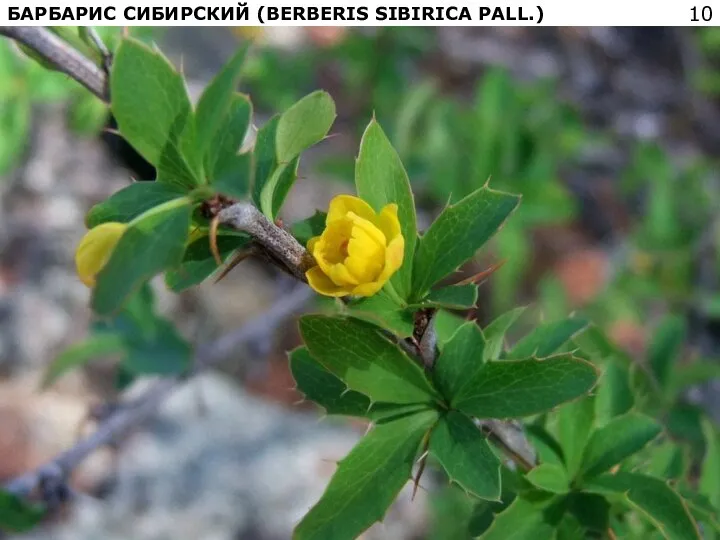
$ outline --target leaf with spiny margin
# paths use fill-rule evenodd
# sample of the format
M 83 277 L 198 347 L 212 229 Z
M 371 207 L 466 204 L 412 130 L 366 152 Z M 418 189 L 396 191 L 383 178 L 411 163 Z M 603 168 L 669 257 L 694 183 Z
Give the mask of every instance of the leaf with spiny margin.
M 313 215 L 305 219 L 295 223 L 291 227 L 291 234 L 304 246 L 306 246 L 309 240 L 313 237 L 321 235 L 325 228 L 326 224 L 327 214 L 321 211 L 316 211 Z
M 447 207 L 431 225 L 419 241 L 413 267 L 412 290 L 414 297 L 420 298 L 436 283 L 459 268 L 462 264 L 471 259 L 502 225 L 518 205 L 520 197 L 483 187 L 454 204 Z
M 359 300 L 348 305 L 346 308 L 350 316 L 378 325 L 392 332 L 399 337 L 404 338 L 412 336 L 414 328 L 413 314 L 410 310 L 399 307 L 395 301 L 381 292 L 376 295 Z
M 720 509 L 720 434 L 717 429 L 713 426 L 709 420 L 703 418 L 702 425 L 702 429 L 705 440 L 705 451 L 699 485 L 699 492 L 708 497 L 709 501 L 715 508 Z
M 491 526 L 478 538 L 482 540 L 554 540 L 555 527 L 547 522 L 542 507 L 520 497 L 516 497 L 512 504 L 502 512 L 496 515 Z
M 566 470 L 559 464 L 543 463 L 529 471 L 526 477 L 533 485 L 545 491 L 558 494 L 563 494 L 569 492 L 569 481 Z
M 306 398 L 323 408 L 328 415 L 337 415 L 361 417 L 376 421 L 427 410 L 427 406 L 419 405 L 401 405 L 390 403 L 371 402 L 369 398 L 363 394 L 348 389 L 344 383 L 313 358 L 306 347 L 298 347 L 290 353 L 290 368 L 297 386 Z
M 421 305 L 425 307 L 456 309 L 460 310 L 473 308 L 477 302 L 478 298 L 478 289 L 477 285 L 471 283 L 469 284 L 450 286 L 432 290 L 423 301 Z
M 648 351 L 648 363 L 657 382 L 663 388 L 667 388 L 672 371 L 675 363 L 679 362 L 682 346 L 685 340 L 686 330 L 685 318 L 680 316 L 672 315 L 668 315 L 655 330 L 653 339 L 651 340 Z
M 245 141 L 252 116 L 252 104 L 247 95 L 237 93 L 232 96 L 227 113 L 214 138 L 213 144 L 207 148 L 204 161 L 205 169 L 212 185 L 234 162 Z
M 380 125 L 373 118 L 363 134 L 355 169 L 355 183 L 358 196 L 366 201 L 378 212 L 385 206 L 392 203 L 397 204 L 401 231 L 404 238 L 404 257 L 402 266 L 391 278 L 390 283 L 401 298 L 406 301 L 411 295 L 413 257 L 417 238 L 417 229 L 415 205 L 409 179 L 401 160 Z M 418 300 L 423 295 L 417 294 Z
M 113 222 L 127 223 L 147 211 L 161 204 L 184 196 L 186 191 L 178 186 L 165 183 L 150 181 L 142 181 L 133 183 L 112 194 L 108 199 L 93 206 L 86 216 L 85 221 L 88 228 L 92 228 L 102 223 Z
M 0 533 L 4 532 L 11 533 L 21 533 L 29 531 L 40 523 L 46 511 L 38 505 L 28 503 L 10 492 L 0 489 Z
M 468 492 L 482 499 L 498 501 L 501 493 L 500 476 L 500 461 L 490 447 L 485 437 L 478 427 L 465 415 L 456 411 L 450 411 L 441 418 L 431 434 L 429 448 L 432 455 L 440 462 L 450 479 Z
M 555 416 L 556 424 L 556 432 L 558 441 L 563 450 L 567 472 L 571 479 L 575 475 L 580 465 L 585 447 L 594 425 L 595 415 L 595 396 L 588 396 L 582 399 L 569 403 L 561 407 Z
M 379 329 L 365 322 L 349 318 L 320 315 L 307 315 L 300 318 L 300 331 L 304 341 L 312 356 L 320 362 L 325 368 L 345 383 L 349 389 L 363 393 L 373 401 L 396 403 L 425 403 L 434 402 L 438 397 L 436 392 L 426 377 L 421 367 L 411 359 L 395 344 L 381 334 Z
M 410 477 L 420 443 L 427 432 L 437 420 L 437 411 L 426 411 L 375 425 L 338 465 L 337 469 L 320 500 L 304 517 L 294 531 L 293 540 L 353 540 L 374 523 L 382 520 L 387 510 Z
M 587 394 L 595 385 L 597 378 L 596 368 L 590 363 L 567 354 L 560 354 L 548 358 L 538 359 L 491 361 L 485 363 L 462 389 L 462 394 L 455 396 L 452 402 L 453 407 L 469 415 L 481 418 L 516 418 L 546 412 L 561 404 Z
M 226 136 L 220 129 L 225 127 L 233 100 L 247 52 L 248 46 L 241 46 L 226 63 L 221 70 L 210 82 L 205 88 L 197 103 L 195 115 L 196 152 L 201 159 L 205 160 L 212 154 L 218 155 L 214 148 Z M 234 150 L 235 153 L 239 148 L 239 143 Z M 212 168 L 205 170 L 209 174 Z
M 75 344 L 64 350 L 49 366 L 43 378 L 42 385 L 43 389 L 50 386 L 67 372 L 85 365 L 93 360 L 117 354 L 123 355 L 127 353 L 123 337 L 119 333 L 99 332 L 91 335 L 83 341 Z
M 179 292 L 202 282 L 218 270 L 219 268 L 210 249 L 210 241 L 208 236 L 203 236 L 190 243 L 186 249 L 182 261 L 179 265 L 167 270 L 165 274 L 166 285 L 175 292 Z M 241 235 L 220 233 L 217 237 L 217 247 L 221 258 L 225 263 L 236 251 L 248 246 L 252 242 L 249 237 Z
M 555 353 L 557 350 L 582 331 L 588 327 L 588 320 L 573 317 L 564 320 L 546 324 L 539 326 L 521 340 L 507 353 L 506 358 L 511 359 L 525 358 L 529 356 L 534 356 L 543 357 Z
M 448 402 L 453 402 L 462 398 L 464 390 L 474 381 L 478 379 L 478 373 L 484 369 L 483 353 L 485 342 L 481 329 L 473 322 L 467 322 L 461 326 L 444 346 L 436 361 L 432 374 L 436 385 Z
M 635 473 L 619 472 L 615 474 L 604 474 L 583 483 L 582 489 L 587 492 L 597 493 L 601 495 L 615 495 L 628 504 L 644 513 L 653 523 L 667 540 L 700 540 L 701 537 L 696 523 L 692 517 L 685 503 L 676 491 L 670 487 L 666 481 L 653 477 Z
M 125 139 L 149 162 L 155 166 L 159 166 L 161 156 L 172 136 L 172 131 L 182 130 L 185 125 L 177 126 L 177 118 L 192 119 L 192 108 L 183 77 L 159 51 L 151 49 L 135 39 L 124 38 L 114 53 L 110 82 L 111 107 L 120 131 Z
M 122 306 L 125 300 L 145 282 L 160 272 L 180 263 L 184 252 L 191 220 L 192 201 L 186 198 L 174 200 L 156 207 L 138 217 L 130 223 L 114 249 L 107 263 L 97 276 L 97 283 L 93 291 L 92 300 L 93 310 L 100 315 L 110 315 Z
M 518 307 L 501 315 L 491 322 L 483 331 L 486 341 L 486 346 L 484 352 L 484 356 L 485 360 L 497 360 L 503 351 L 505 340 L 505 335 L 510 328 L 525 311 L 527 307 Z
M 585 448 L 578 473 L 578 477 L 589 478 L 595 476 L 609 469 L 639 451 L 661 433 L 662 429 L 659 424 L 651 418 L 636 412 L 631 412 L 621 416 L 614 418 L 604 426 L 593 432 Z

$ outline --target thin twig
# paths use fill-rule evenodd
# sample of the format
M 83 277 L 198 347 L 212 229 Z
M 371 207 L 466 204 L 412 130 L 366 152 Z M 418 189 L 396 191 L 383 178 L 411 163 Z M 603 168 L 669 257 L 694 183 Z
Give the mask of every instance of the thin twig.
M 0 26 L 0 34 L 12 39 L 31 49 L 58 70 L 66 74 L 84 86 L 104 102 L 109 102 L 109 93 L 106 75 L 102 68 L 79 52 L 48 29 L 41 27 L 19 27 Z
M 188 379 L 227 358 L 241 346 L 250 342 L 259 335 L 266 336 L 269 329 L 273 329 L 290 316 L 298 311 L 308 302 L 313 292 L 305 286 L 301 285 L 275 303 L 268 311 L 236 330 L 198 348 L 195 357 L 195 365 L 191 371 L 181 376 L 161 380 L 153 384 L 140 396 L 124 407 L 120 407 L 103 421 L 96 431 L 47 463 L 17 478 L 6 485 L 8 491 L 22 497 L 27 497 L 43 484 L 65 485 L 70 474 L 81 462 L 97 449 L 118 442 L 130 431 L 144 422 L 153 415 L 168 396 Z

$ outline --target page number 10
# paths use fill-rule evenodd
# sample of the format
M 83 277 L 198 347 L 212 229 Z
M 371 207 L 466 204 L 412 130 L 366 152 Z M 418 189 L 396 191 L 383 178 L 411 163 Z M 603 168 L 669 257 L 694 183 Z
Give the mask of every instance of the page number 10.
M 710 22 L 712 19 L 712 9 L 710 6 L 706 6 L 700 7 L 695 6 L 691 8 L 692 19 L 691 17 L 691 22 Z

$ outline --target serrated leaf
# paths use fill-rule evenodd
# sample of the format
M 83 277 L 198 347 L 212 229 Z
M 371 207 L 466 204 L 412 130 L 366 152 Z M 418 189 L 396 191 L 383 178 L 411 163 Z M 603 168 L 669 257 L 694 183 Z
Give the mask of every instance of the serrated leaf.
M 492 525 L 479 538 L 483 540 L 554 540 L 555 528 L 547 522 L 541 508 L 520 497 L 516 497 L 512 504 L 502 512 L 496 515 Z
M 394 421 L 376 425 L 351 451 L 340 463 L 327 488 L 318 503 L 308 512 L 294 531 L 293 540 L 353 540 L 376 521 L 382 520 L 387 510 L 410 476 L 420 442 L 437 419 L 437 412 L 429 411 L 404 417 Z
M 191 119 L 191 105 L 183 78 L 159 51 L 154 51 L 134 39 L 127 38 L 122 40 L 114 55 L 110 80 L 111 107 L 123 137 L 151 164 L 158 166 L 162 154 L 171 138 L 171 130 L 184 127 L 176 124 L 178 118 Z
M 516 418 L 548 411 L 559 405 L 588 393 L 596 383 L 597 374 L 593 365 L 570 354 L 563 354 L 543 359 L 532 359 L 509 361 L 494 361 L 486 362 L 483 367 L 463 388 L 462 395 L 452 401 L 452 406 L 472 416 L 482 418 Z
M 276 156 L 279 163 L 287 163 L 294 159 L 311 146 L 323 140 L 331 128 L 336 116 L 335 104 L 330 95 L 324 91 L 316 91 L 299 100 L 282 114 L 278 124 L 276 136 Z
M 319 361 L 325 368 L 345 383 L 349 389 L 363 393 L 373 401 L 396 403 L 425 403 L 434 402 L 438 396 L 427 379 L 421 367 L 407 356 L 399 347 L 388 340 L 377 328 L 358 320 L 320 315 L 308 315 L 300 318 L 300 330 L 304 341 L 313 357 Z
M 705 451 L 699 485 L 698 489 L 700 493 L 708 497 L 709 501 L 715 508 L 720 509 L 720 434 L 716 428 L 707 419 L 703 419 L 702 426 L 703 433 L 705 440 Z
M 556 418 L 557 438 L 562 448 L 568 474 L 572 479 L 579 468 L 587 441 L 593 428 L 595 415 L 595 396 L 590 396 L 562 406 L 557 413 Z
M 519 197 L 497 191 L 484 187 L 472 193 L 455 204 L 447 207 L 431 225 L 419 241 L 413 268 L 412 290 L 415 297 L 421 297 L 436 283 L 453 272 L 472 257 L 492 236 L 502 225 L 519 203 Z
M 569 481 L 566 470 L 561 465 L 548 463 L 542 463 L 529 471 L 526 477 L 532 484 L 545 491 L 558 494 L 563 494 L 569 492 Z
M 405 300 L 410 298 L 413 260 L 417 238 L 417 228 L 415 206 L 408 176 L 398 155 L 379 124 L 373 119 L 365 130 L 361 142 L 355 169 L 355 183 L 358 196 L 366 201 L 378 212 L 385 206 L 392 203 L 397 204 L 401 231 L 404 238 L 404 257 L 402 266 L 392 277 L 390 283 L 401 298 Z
M 669 378 L 673 368 L 674 364 L 678 362 L 682 347 L 685 340 L 686 326 L 684 318 L 679 316 L 668 316 L 660 324 L 653 334 L 653 338 L 650 343 L 648 351 L 648 363 L 656 380 L 662 388 L 666 388 L 669 382 Z
M 378 325 L 393 332 L 397 336 L 401 338 L 406 338 L 412 336 L 414 327 L 413 312 L 407 309 L 399 307 L 395 301 L 381 292 L 373 296 L 359 300 L 347 306 L 348 313 L 353 317 Z
M 591 435 L 584 452 L 578 475 L 587 478 L 598 475 L 639 451 L 662 432 L 662 428 L 652 419 L 639 413 L 631 412 L 622 416 L 616 417 Z
M 109 315 L 121 307 L 126 298 L 146 281 L 163 270 L 179 264 L 183 255 L 190 225 L 192 209 L 191 201 L 187 199 L 178 199 L 154 208 L 135 219 L 128 227 L 117 244 L 110 258 L 97 277 L 97 283 L 93 291 L 92 300 L 93 310 L 100 315 Z
M 427 296 L 422 303 L 423 306 L 451 309 L 471 309 L 476 305 L 478 297 L 478 287 L 474 284 L 467 284 L 463 285 L 450 286 L 432 290 Z
M 468 492 L 480 498 L 495 501 L 499 500 L 501 492 L 500 479 L 500 462 L 490 447 L 485 437 L 477 426 L 465 415 L 456 411 L 448 411 L 440 420 L 432 432 L 430 439 L 430 452 L 441 464 L 451 480 Z
M 433 371 L 433 378 L 438 388 L 446 399 L 450 402 L 461 401 L 463 396 L 468 393 L 473 382 L 478 380 L 479 374 L 484 368 L 483 353 L 485 342 L 481 329 L 473 322 L 467 322 L 461 326 L 445 344 L 436 361 Z
M 112 194 L 108 199 L 92 207 L 86 216 L 85 221 L 89 229 L 106 222 L 113 222 L 128 223 L 145 212 L 159 205 L 184 196 L 185 190 L 177 186 L 153 181 L 144 181 L 133 183 Z
M 42 386 L 47 387 L 51 385 L 58 379 L 67 372 L 80 367 L 95 359 L 114 354 L 125 353 L 126 349 L 124 340 L 122 336 L 114 333 L 100 332 L 90 335 L 87 339 L 68 348 L 59 355 L 49 366 L 43 379 Z
M 218 144 L 226 135 L 219 130 L 225 123 L 237 87 L 247 51 L 247 46 L 241 46 L 231 57 L 219 72 L 205 88 L 197 104 L 195 116 L 196 151 L 199 156 L 206 158 L 207 149 Z M 235 153 L 239 148 L 239 143 L 234 150 Z M 208 174 L 213 169 L 205 170 Z
M 514 359 L 524 358 L 530 356 L 544 357 L 554 353 L 562 346 L 586 328 L 588 324 L 587 320 L 580 318 L 570 318 L 561 321 L 545 324 L 537 327 L 533 331 L 518 342 L 507 354 L 507 358 Z
M 40 523 L 45 513 L 43 509 L 36 505 L 29 504 L 18 497 L 4 490 L 0 489 L 0 532 L 15 533 L 20 533 L 27 532 Z
M 697 540 L 701 538 L 697 526 L 682 499 L 665 481 L 652 477 L 634 473 L 619 472 L 613 475 L 604 474 L 588 481 L 583 484 L 583 490 L 605 495 L 614 494 L 641 511 L 648 517 L 667 540 Z
M 389 403 L 372 403 L 368 397 L 360 393 L 348 389 L 342 381 L 336 377 L 311 356 L 306 347 L 299 347 L 290 353 L 290 368 L 298 388 L 307 399 L 314 402 L 325 410 L 326 414 L 361 417 L 376 421 L 406 414 L 410 412 L 419 412 L 423 409 L 415 405 L 400 405 Z
M 292 235 L 304 246 L 306 246 L 308 241 L 315 236 L 320 236 L 325 229 L 327 214 L 321 211 L 316 211 L 313 215 L 292 225 L 291 230 Z
M 485 360 L 494 360 L 498 359 L 503 351 L 505 340 L 505 335 L 510 328 L 524 312 L 527 307 L 519 307 L 500 315 L 482 330 L 486 340 L 486 346 L 484 352 L 484 356 Z

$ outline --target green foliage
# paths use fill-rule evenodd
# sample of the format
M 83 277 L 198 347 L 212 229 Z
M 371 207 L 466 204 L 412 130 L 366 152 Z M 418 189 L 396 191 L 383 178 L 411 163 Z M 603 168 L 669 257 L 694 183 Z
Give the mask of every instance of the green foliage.
M 11 533 L 21 533 L 29 531 L 39 523 L 45 514 L 44 510 L 36 506 L 27 503 L 14 495 L 3 490 L 0 490 L 0 532 Z

